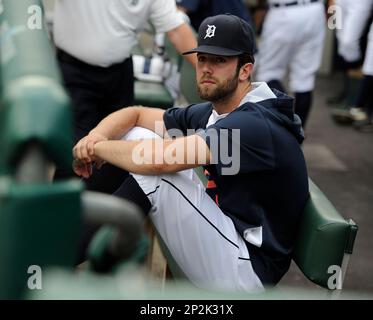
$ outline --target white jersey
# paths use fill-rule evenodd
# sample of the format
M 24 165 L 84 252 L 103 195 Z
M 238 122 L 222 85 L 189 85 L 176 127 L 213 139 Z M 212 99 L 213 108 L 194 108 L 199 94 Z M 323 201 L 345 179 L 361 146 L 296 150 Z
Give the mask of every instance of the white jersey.
M 145 27 L 148 20 L 152 23 L 158 33 L 167 32 L 177 27 L 183 23 L 182 17 L 178 14 L 174 0 L 57 0 L 55 5 L 54 22 L 54 37 L 56 46 L 77 58 L 89 64 L 105 67 L 118 63 L 129 57 L 133 47 L 137 42 L 137 36 Z

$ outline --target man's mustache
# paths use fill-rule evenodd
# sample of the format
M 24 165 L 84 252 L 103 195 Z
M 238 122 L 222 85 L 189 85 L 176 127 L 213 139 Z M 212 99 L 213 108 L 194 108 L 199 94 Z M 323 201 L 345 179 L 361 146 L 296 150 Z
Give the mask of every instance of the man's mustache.
M 207 81 L 205 80 L 216 82 L 214 83 L 218 82 L 217 79 L 213 78 L 215 77 L 207 76 L 202 76 L 200 80 L 200 82 Z

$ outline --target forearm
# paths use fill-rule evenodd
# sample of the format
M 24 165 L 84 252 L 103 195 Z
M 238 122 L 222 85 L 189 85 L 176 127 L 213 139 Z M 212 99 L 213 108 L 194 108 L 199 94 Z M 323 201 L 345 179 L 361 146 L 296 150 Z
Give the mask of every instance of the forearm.
M 146 175 L 158 175 L 162 173 L 167 173 L 176 172 L 185 169 L 189 166 L 175 164 L 170 164 L 170 160 L 166 159 L 163 148 L 164 140 L 160 139 L 154 140 L 130 141 L 108 141 L 98 142 L 94 147 L 95 156 L 115 166 L 132 173 Z
M 137 124 L 139 113 L 139 107 L 127 107 L 129 108 L 124 108 L 113 113 L 108 116 L 101 121 L 91 132 L 93 132 L 105 136 L 109 140 L 118 139 L 122 137 L 126 133 Z
M 183 23 L 183 24 L 176 28 L 168 32 L 167 35 L 173 45 L 179 53 L 183 53 L 196 47 L 197 45 L 196 38 L 191 28 L 187 23 Z M 190 62 L 195 68 L 197 61 L 196 55 L 187 55 L 183 57 Z
M 202 165 L 208 164 L 210 160 L 210 152 L 204 140 L 198 136 L 188 136 L 190 137 L 181 138 L 174 140 L 168 140 L 160 139 L 136 141 L 105 141 L 99 142 L 94 145 L 94 155 L 98 158 L 130 172 L 145 175 L 177 172 L 183 170 L 196 167 Z
M 147 157 L 145 154 L 141 157 L 141 155 L 135 155 L 133 151 L 142 141 L 105 141 L 103 142 L 99 142 L 95 144 L 94 149 L 95 156 L 109 163 L 122 169 L 133 173 L 142 174 L 157 174 L 157 168 L 153 164 L 152 155 Z M 153 140 L 149 140 L 149 150 L 151 150 L 151 145 Z

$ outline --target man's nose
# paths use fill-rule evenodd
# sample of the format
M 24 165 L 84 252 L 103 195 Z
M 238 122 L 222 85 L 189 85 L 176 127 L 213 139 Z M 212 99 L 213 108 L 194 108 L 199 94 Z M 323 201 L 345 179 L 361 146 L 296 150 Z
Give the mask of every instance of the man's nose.
M 213 72 L 212 65 L 210 62 L 207 61 L 203 64 L 202 69 L 203 73 L 211 73 Z

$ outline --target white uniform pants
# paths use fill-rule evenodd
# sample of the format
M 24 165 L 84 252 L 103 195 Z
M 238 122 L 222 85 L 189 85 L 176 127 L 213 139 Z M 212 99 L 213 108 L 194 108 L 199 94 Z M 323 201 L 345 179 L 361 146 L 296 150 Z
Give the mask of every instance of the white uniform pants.
M 292 92 L 306 92 L 314 90 L 315 75 L 320 65 L 321 61 L 325 31 L 325 17 L 324 8 L 322 3 L 313 3 L 305 5 L 297 5 L 270 9 L 265 19 L 257 59 L 256 81 L 282 80 L 290 67 L 290 80 L 289 87 Z
M 360 46 L 360 41 L 362 34 L 372 10 L 373 6 L 373 0 L 336 0 L 336 5 L 338 5 L 341 11 L 342 25 L 342 29 L 336 29 L 336 34 L 338 41 L 338 53 L 348 62 L 353 62 L 358 60 L 362 57 Z
M 363 66 L 363 71 L 364 75 L 368 75 L 373 76 L 373 22 L 370 27 L 369 33 L 368 36 L 368 41 L 365 58 Z
M 193 170 L 185 170 L 177 173 L 154 176 L 148 176 L 132 174 L 152 204 L 150 217 L 162 238 L 166 244 L 175 260 L 192 283 L 198 287 L 216 290 L 259 292 L 264 290 L 261 281 L 253 270 L 248 251 L 244 241 L 235 228 L 231 219 L 225 215 L 206 193 L 204 187 L 195 174 Z M 135 127 L 122 139 L 134 140 L 160 138 L 153 132 L 143 128 Z

